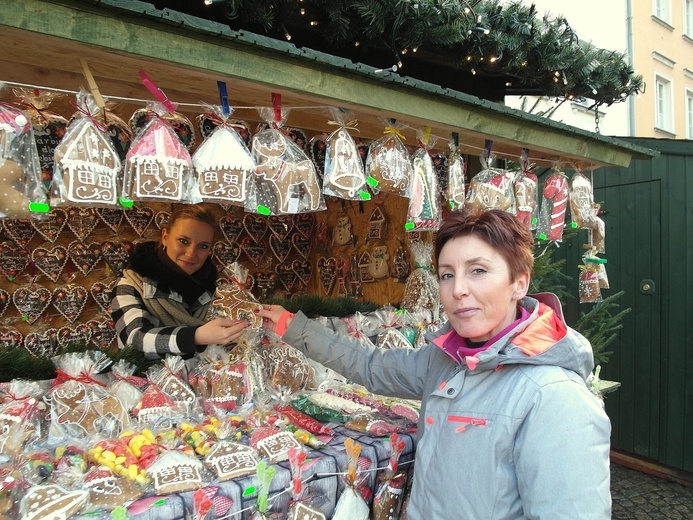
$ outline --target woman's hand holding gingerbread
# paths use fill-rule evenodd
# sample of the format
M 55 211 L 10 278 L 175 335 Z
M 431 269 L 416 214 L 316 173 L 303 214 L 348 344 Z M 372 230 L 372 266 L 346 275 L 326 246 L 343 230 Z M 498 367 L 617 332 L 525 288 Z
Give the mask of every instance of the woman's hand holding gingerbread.
M 282 336 L 294 315 L 279 305 L 263 305 L 260 309 L 256 310 L 256 313 L 263 318 L 263 327 Z
M 225 345 L 238 339 L 250 324 L 249 322 L 241 320 L 234 320 L 226 318 L 216 318 L 206 323 L 198 328 L 195 333 L 195 341 L 197 345 L 205 345 L 216 344 Z

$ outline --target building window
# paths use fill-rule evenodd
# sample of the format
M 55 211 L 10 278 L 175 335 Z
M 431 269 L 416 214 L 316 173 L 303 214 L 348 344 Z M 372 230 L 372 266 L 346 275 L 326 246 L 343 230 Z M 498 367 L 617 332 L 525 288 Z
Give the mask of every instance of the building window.
M 653 15 L 660 20 L 665 21 L 668 25 L 671 21 L 670 19 L 671 13 L 671 8 L 670 4 L 671 0 L 653 0 Z
M 686 94 L 686 139 L 693 139 L 693 90 L 687 89 Z
M 672 82 L 668 79 L 658 75 L 655 78 L 655 125 L 657 129 L 673 133 L 673 109 L 672 86 Z
M 693 38 L 693 0 L 684 0 L 684 33 L 687 37 Z

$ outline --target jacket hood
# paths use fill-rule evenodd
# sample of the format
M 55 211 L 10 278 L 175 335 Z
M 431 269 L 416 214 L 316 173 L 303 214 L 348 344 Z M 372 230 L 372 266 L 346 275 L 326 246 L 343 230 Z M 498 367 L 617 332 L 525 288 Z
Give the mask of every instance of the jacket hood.
M 473 356 L 468 356 L 465 360 L 468 370 L 493 370 L 501 365 L 520 364 L 556 366 L 576 372 L 586 381 L 594 367 L 594 361 L 592 347 L 585 337 L 566 325 L 560 302 L 554 294 L 542 293 L 523 298 L 520 303 L 530 314 L 529 318 L 523 321 L 497 340 L 486 349 Z M 449 323 L 428 338 L 441 349 L 447 339 L 455 332 Z

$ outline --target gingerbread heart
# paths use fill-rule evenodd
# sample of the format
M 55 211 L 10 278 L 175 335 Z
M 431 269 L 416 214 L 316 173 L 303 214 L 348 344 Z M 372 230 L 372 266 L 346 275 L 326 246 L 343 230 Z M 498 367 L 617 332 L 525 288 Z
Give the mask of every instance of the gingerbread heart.
M 296 274 L 291 267 L 283 264 L 278 264 L 275 268 L 279 281 L 286 290 L 290 292 L 295 283 L 297 279 L 297 275 Z
M 311 213 L 293 214 L 293 220 L 295 229 L 302 235 L 307 238 L 311 237 L 313 230 L 315 226 L 315 216 Z
M 123 270 L 128 264 L 131 252 L 134 250 L 134 245 L 128 241 L 109 241 L 101 242 L 101 248 L 102 256 L 108 265 L 114 272 L 119 277 Z
M 157 228 L 161 230 L 166 227 L 170 218 L 170 213 L 165 211 L 160 211 L 155 214 L 154 218 L 154 222 Z
M 0 316 L 1 318 L 4 314 L 10 301 L 10 296 L 8 292 L 4 289 L 0 288 Z
M 39 319 L 50 303 L 51 299 L 51 292 L 47 288 L 40 286 L 29 287 L 24 285 L 13 292 L 12 301 L 22 317 L 31 325 Z
M 24 346 L 27 351 L 34 356 L 40 358 L 49 358 L 55 355 L 58 349 L 57 332 L 56 328 L 50 328 L 42 332 L 31 332 L 26 335 L 24 339 Z
M 26 247 L 33 237 L 36 231 L 30 219 L 2 219 L 2 226 L 7 236 L 17 245 L 21 247 Z
M 290 215 L 270 215 L 267 221 L 268 226 L 273 235 L 280 240 L 286 239 L 294 227 L 293 222 L 293 217 Z
M 326 139 L 328 134 L 319 134 L 310 139 L 309 145 L 309 154 L 315 166 L 321 181 L 324 174 L 324 170 L 326 157 L 327 144 Z
M 253 214 L 246 214 L 243 219 L 243 227 L 251 239 L 256 243 L 260 243 L 266 232 L 268 227 L 267 220 L 265 217 Z
M 0 271 L 11 281 L 25 269 L 30 261 L 31 255 L 28 249 L 18 246 L 10 242 L 3 243 L 0 243 Z
M 273 290 L 276 285 L 278 277 L 276 273 L 268 273 L 258 272 L 254 274 L 255 282 L 255 286 L 258 293 L 260 299 L 266 299 L 269 293 Z
M 225 241 L 217 241 L 213 247 L 213 252 L 214 258 L 222 265 L 222 269 L 229 266 L 238 260 L 241 252 L 240 246 L 236 243 L 229 243 Z
M 111 230 L 116 233 L 120 230 L 123 218 L 123 210 L 120 208 L 97 208 L 96 211 L 98 216 L 103 223 Z
M 115 339 L 116 337 L 116 331 L 113 322 L 107 318 L 105 319 L 93 319 L 88 321 L 87 324 L 91 329 L 91 343 L 101 350 L 106 350 Z
M 300 233 L 294 233 L 291 238 L 291 242 L 293 246 L 300 255 L 306 260 L 308 260 L 310 254 L 312 241 L 310 237 L 307 237 Z
M 242 219 L 233 217 L 228 215 L 224 215 L 219 220 L 219 226 L 226 240 L 231 243 L 235 243 L 238 239 L 244 228 Z
M 87 276 L 101 259 L 101 244 L 96 242 L 86 243 L 76 240 L 69 244 L 67 249 L 68 255 L 72 262 L 83 275 Z
M 147 207 L 133 207 L 123 212 L 125 217 L 137 234 L 142 237 L 144 233 L 151 223 L 153 221 L 154 215 L 153 211 Z
M 13 350 L 23 345 L 23 336 L 20 331 L 13 327 L 9 326 L 0 326 L 0 349 L 5 350 Z
M 31 222 L 35 230 L 48 241 L 54 244 L 65 226 L 67 217 L 66 212 L 61 209 L 55 208 L 39 219 L 32 219 Z
M 96 226 L 98 222 L 98 218 L 95 208 L 87 207 L 72 207 L 67 210 L 67 225 L 77 237 L 78 239 L 83 240 L 89 236 Z
M 292 249 L 292 245 L 291 241 L 285 239 L 281 239 L 275 235 L 270 235 L 269 240 L 270 249 L 271 249 L 275 257 L 281 263 L 283 263 L 290 253 Z
M 51 248 L 38 247 L 34 249 L 31 256 L 32 260 L 38 269 L 44 274 L 53 282 L 57 282 L 65 266 L 68 257 L 68 253 L 65 247 L 58 245 Z
M 296 274 L 301 281 L 307 286 L 310 280 L 312 273 L 312 266 L 310 262 L 305 260 L 294 260 L 291 265 L 292 269 Z
M 79 285 L 69 284 L 58 287 L 54 290 L 52 296 L 52 304 L 67 320 L 71 325 L 75 322 L 81 313 L 85 305 L 88 295 L 86 288 Z
M 85 323 L 79 323 L 74 327 L 64 326 L 58 329 L 57 338 L 59 346 L 64 348 L 71 345 L 86 346 L 90 341 L 92 332 L 91 328 Z
M 248 258 L 252 261 L 254 265 L 258 266 L 266 253 L 266 249 L 264 245 L 254 242 L 250 237 L 245 237 L 241 242 L 241 248 Z
M 328 296 L 333 292 L 337 277 L 337 262 L 335 258 L 331 257 L 330 258 L 320 257 L 317 263 L 319 279 L 326 296 Z
M 106 280 L 94 282 L 90 289 L 90 293 L 102 311 L 108 314 L 111 301 L 113 298 L 114 290 L 118 280 L 118 279 L 114 277 Z

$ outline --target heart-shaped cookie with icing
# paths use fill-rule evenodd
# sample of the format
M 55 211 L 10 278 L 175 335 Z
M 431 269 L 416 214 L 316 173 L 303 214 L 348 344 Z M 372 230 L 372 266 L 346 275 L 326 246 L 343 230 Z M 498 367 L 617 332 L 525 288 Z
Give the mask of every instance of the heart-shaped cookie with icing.
M 69 244 L 67 250 L 69 258 L 82 275 L 87 276 L 101 259 L 101 244 L 96 242 L 87 243 L 77 240 L 75 240 Z
M 68 255 L 67 249 L 62 246 L 58 245 L 51 248 L 39 247 L 34 249 L 31 256 L 32 260 L 38 269 L 49 278 L 52 282 L 56 283 L 61 275 L 67 261 Z
M 337 277 L 337 262 L 335 258 L 331 257 L 328 258 L 324 257 L 320 257 L 317 262 L 318 273 L 321 285 L 327 297 L 333 292 Z
M 125 217 L 137 234 L 142 237 L 146 230 L 154 219 L 154 213 L 149 207 L 133 207 L 124 211 Z
M 270 248 L 276 259 L 281 263 L 283 263 L 289 255 L 292 249 L 292 242 L 286 239 L 281 239 L 274 235 L 270 235 L 269 242 Z
M 280 264 L 275 267 L 275 271 L 278 277 L 279 281 L 286 290 L 290 292 L 295 284 L 295 283 L 298 278 L 291 266 Z
M 309 261 L 303 260 L 294 260 L 291 265 L 292 269 L 298 277 L 305 285 L 309 284 L 312 273 L 312 265 Z
M 260 215 L 252 214 L 246 214 L 243 218 L 243 226 L 247 234 L 256 244 L 261 242 L 268 228 L 268 223 L 266 218 Z
M 236 243 L 229 243 L 225 241 L 217 241 L 213 247 L 213 253 L 214 257 L 220 265 L 222 270 L 229 266 L 238 260 L 241 252 L 240 246 Z
M 303 259 L 308 260 L 311 251 L 311 247 L 312 243 L 311 238 L 305 236 L 300 233 L 294 233 L 291 237 L 291 242 L 293 246 Z
M 312 233 L 315 226 L 315 216 L 311 213 L 293 214 L 293 219 L 294 227 L 300 234 L 307 238 L 310 238 Z
M 4 243 L 0 243 L 0 272 L 12 281 L 18 275 L 25 270 L 31 258 L 31 255 L 27 248 L 20 247 L 10 242 L 6 242 Z
M 267 220 L 267 224 L 272 234 L 281 240 L 286 239 L 293 229 L 293 215 L 270 215 Z
M 107 318 L 105 319 L 93 319 L 88 321 L 87 324 L 91 329 L 91 343 L 101 350 L 106 350 L 115 339 L 116 337 L 116 331 L 113 322 Z
M 35 234 L 36 230 L 30 219 L 2 219 L 2 226 L 6 235 L 17 245 L 22 248 L 27 246 Z
M 102 281 L 98 281 L 93 283 L 90 289 L 90 294 L 103 312 L 108 313 L 111 301 L 113 299 L 114 291 L 118 279 L 114 277 Z
M 4 289 L 0 288 L 0 316 L 1 318 L 4 314 L 9 304 L 10 300 L 10 296 L 8 292 Z
M 51 243 L 55 243 L 65 226 L 67 217 L 65 211 L 59 208 L 55 208 L 38 219 L 32 219 L 31 222 L 35 230 L 45 239 Z
M 85 207 L 70 207 L 67 211 L 67 225 L 72 231 L 78 239 L 83 240 L 87 238 L 95 228 L 98 223 L 98 218 L 95 208 Z
M 0 349 L 7 350 L 13 350 L 23 345 L 23 336 L 19 330 L 14 327 L 8 326 L 0 326 Z
M 241 248 L 251 262 L 255 265 L 259 265 L 264 256 L 266 252 L 266 248 L 263 244 L 259 244 L 248 237 L 244 237 L 241 242 Z
M 86 323 L 80 323 L 73 327 L 69 326 L 64 326 L 58 329 L 57 338 L 59 346 L 64 348 L 71 345 L 86 346 L 90 342 L 92 330 Z
M 155 214 L 154 219 L 155 226 L 160 230 L 166 227 L 170 218 L 170 212 L 164 211 L 160 211 Z
M 55 355 L 58 348 L 57 333 L 57 329 L 53 328 L 50 328 L 42 332 L 28 332 L 24 339 L 24 346 L 27 351 L 34 356 L 40 358 L 49 358 Z
M 238 239 L 244 228 L 242 219 L 233 217 L 229 215 L 224 215 L 219 220 L 219 226 L 224 236 L 229 243 L 235 243 Z
M 52 295 L 52 304 L 69 323 L 73 324 L 82 312 L 86 302 L 88 295 L 86 288 L 75 284 L 68 284 L 55 288 Z
M 110 268 L 112 269 L 116 276 L 120 276 L 124 268 L 128 265 L 131 253 L 134 249 L 134 245 L 128 241 L 109 241 L 101 242 L 101 250 L 102 256 Z
M 103 223 L 111 230 L 116 233 L 120 230 L 122 223 L 124 215 L 123 209 L 119 208 L 97 208 L 96 211 L 98 216 Z
M 35 323 L 41 316 L 51 302 L 51 291 L 44 287 L 40 286 L 22 286 L 14 291 L 12 298 L 13 303 L 23 318 L 30 324 Z

